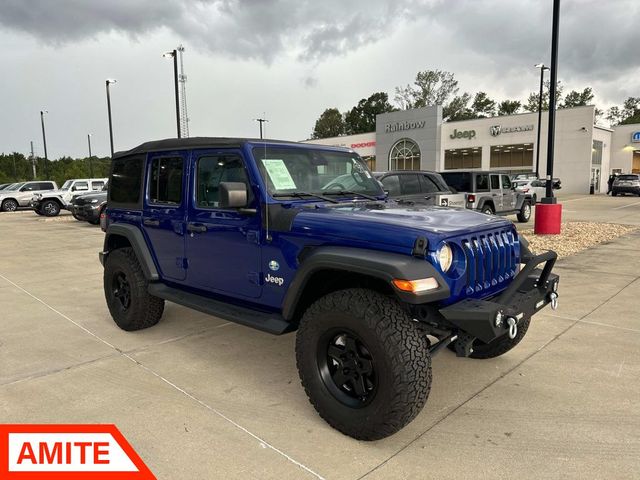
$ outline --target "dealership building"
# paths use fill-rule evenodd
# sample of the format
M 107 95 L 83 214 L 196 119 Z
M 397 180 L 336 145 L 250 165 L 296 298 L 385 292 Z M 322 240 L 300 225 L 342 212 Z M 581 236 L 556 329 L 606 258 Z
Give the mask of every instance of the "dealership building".
M 417 170 L 450 171 L 474 169 L 504 171 L 515 173 L 536 171 L 538 113 L 529 113 L 460 121 L 443 122 L 441 105 L 422 108 L 387 113 L 376 116 L 376 132 L 321 139 L 307 140 L 312 143 L 348 147 L 359 153 L 374 171 L 399 170 Z M 553 176 L 561 178 L 563 191 L 570 193 L 589 193 L 592 185 L 595 192 L 606 193 L 608 176 L 612 173 L 640 173 L 640 124 L 624 125 L 608 128 L 594 125 L 595 106 L 585 106 L 557 110 L 556 119 L 555 156 Z M 539 171 L 541 177 L 546 176 L 547 134 L 548 112 L 543 112 L 540 139 Z

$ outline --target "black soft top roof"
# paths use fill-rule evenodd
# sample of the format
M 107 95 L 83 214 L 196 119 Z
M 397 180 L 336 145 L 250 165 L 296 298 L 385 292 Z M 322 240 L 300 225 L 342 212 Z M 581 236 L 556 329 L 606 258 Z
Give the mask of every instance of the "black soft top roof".
M 294 141 L 286 141 L 266 139 L 244 138 L 212 137 L 193 137 L 189 138 L 171 138 L 146 142 L 138 146 L 126 151 L 119 151 L 114 153 L 113 158 L 116 158 L 156 151 L 188 149 L 197 148 L 214 148 L 218 147 L 231 148 L 239 148 L 248 143 L 260 143 L 303 146 L 313 148 L 319 148 L 344 151 L 344 148 L 315 144 L 292 142 Z

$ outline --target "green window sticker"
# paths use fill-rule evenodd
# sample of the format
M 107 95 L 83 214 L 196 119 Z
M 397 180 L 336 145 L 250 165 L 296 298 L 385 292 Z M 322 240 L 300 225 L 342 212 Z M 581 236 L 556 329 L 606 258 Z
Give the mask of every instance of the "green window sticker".
M 281 159 L 261 159 L 262 162 L 276 190 L 288 190 L 297 188 L 295 183 L 283 160 Z

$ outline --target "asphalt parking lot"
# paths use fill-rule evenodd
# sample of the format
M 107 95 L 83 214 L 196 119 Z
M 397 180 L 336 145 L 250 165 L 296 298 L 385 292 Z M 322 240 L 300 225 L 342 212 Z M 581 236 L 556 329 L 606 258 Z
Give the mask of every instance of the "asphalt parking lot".
M 560 309 L 537 315 L 523 342 L 510 353 L 492 360 L 460 359 L 447 350 L 434 357 L 432 393 L 423 412 L 401 432 L 380 442 L 357 442 L 331 429 L 312 409 L 299 383 L 294 356 L 294 335 L 275 337 L 168 303 L 162 321 L 151 329 L 130 333 L 118 330 L 108 313 L 102 291 L 102 270 L 97 257 L 104 236 L 98 228 L 73 220 L 68 214 L 49 220 L 24 211 L 0 216 L 0 423 L 115 423 L 159 479 L 256 478 L 293 479 L 482 478 L 595 478 L 638 479 L 640 473 L 640 231 L 559 261 L 555 270 L 561 275 Z M 637 197 L 565 196 L 565 219 L 640 224 L 640 201 Z

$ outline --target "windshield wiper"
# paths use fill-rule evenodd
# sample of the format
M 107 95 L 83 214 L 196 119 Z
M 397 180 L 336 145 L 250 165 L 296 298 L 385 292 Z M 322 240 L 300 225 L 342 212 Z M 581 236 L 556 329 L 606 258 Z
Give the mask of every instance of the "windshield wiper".
M 285 193 L 279 193 L 271 195 L 275 198 L 284 197 L 298 197 L 296 198 L 313 197 L 318 198 L 331 203 L 340 203 L 334 199 L 327 197 L 323 195 L 307 192 L 301 191 L 295 191 L 297 192 Z
M 367 194 L 366 194 L 349 190 L 331 190 L 333 191 L 325 192 L 326 195 L 354 195 L 359 196 L 365 198 L 369 200 L 377 201 L 379 199 L 375 197 Z

